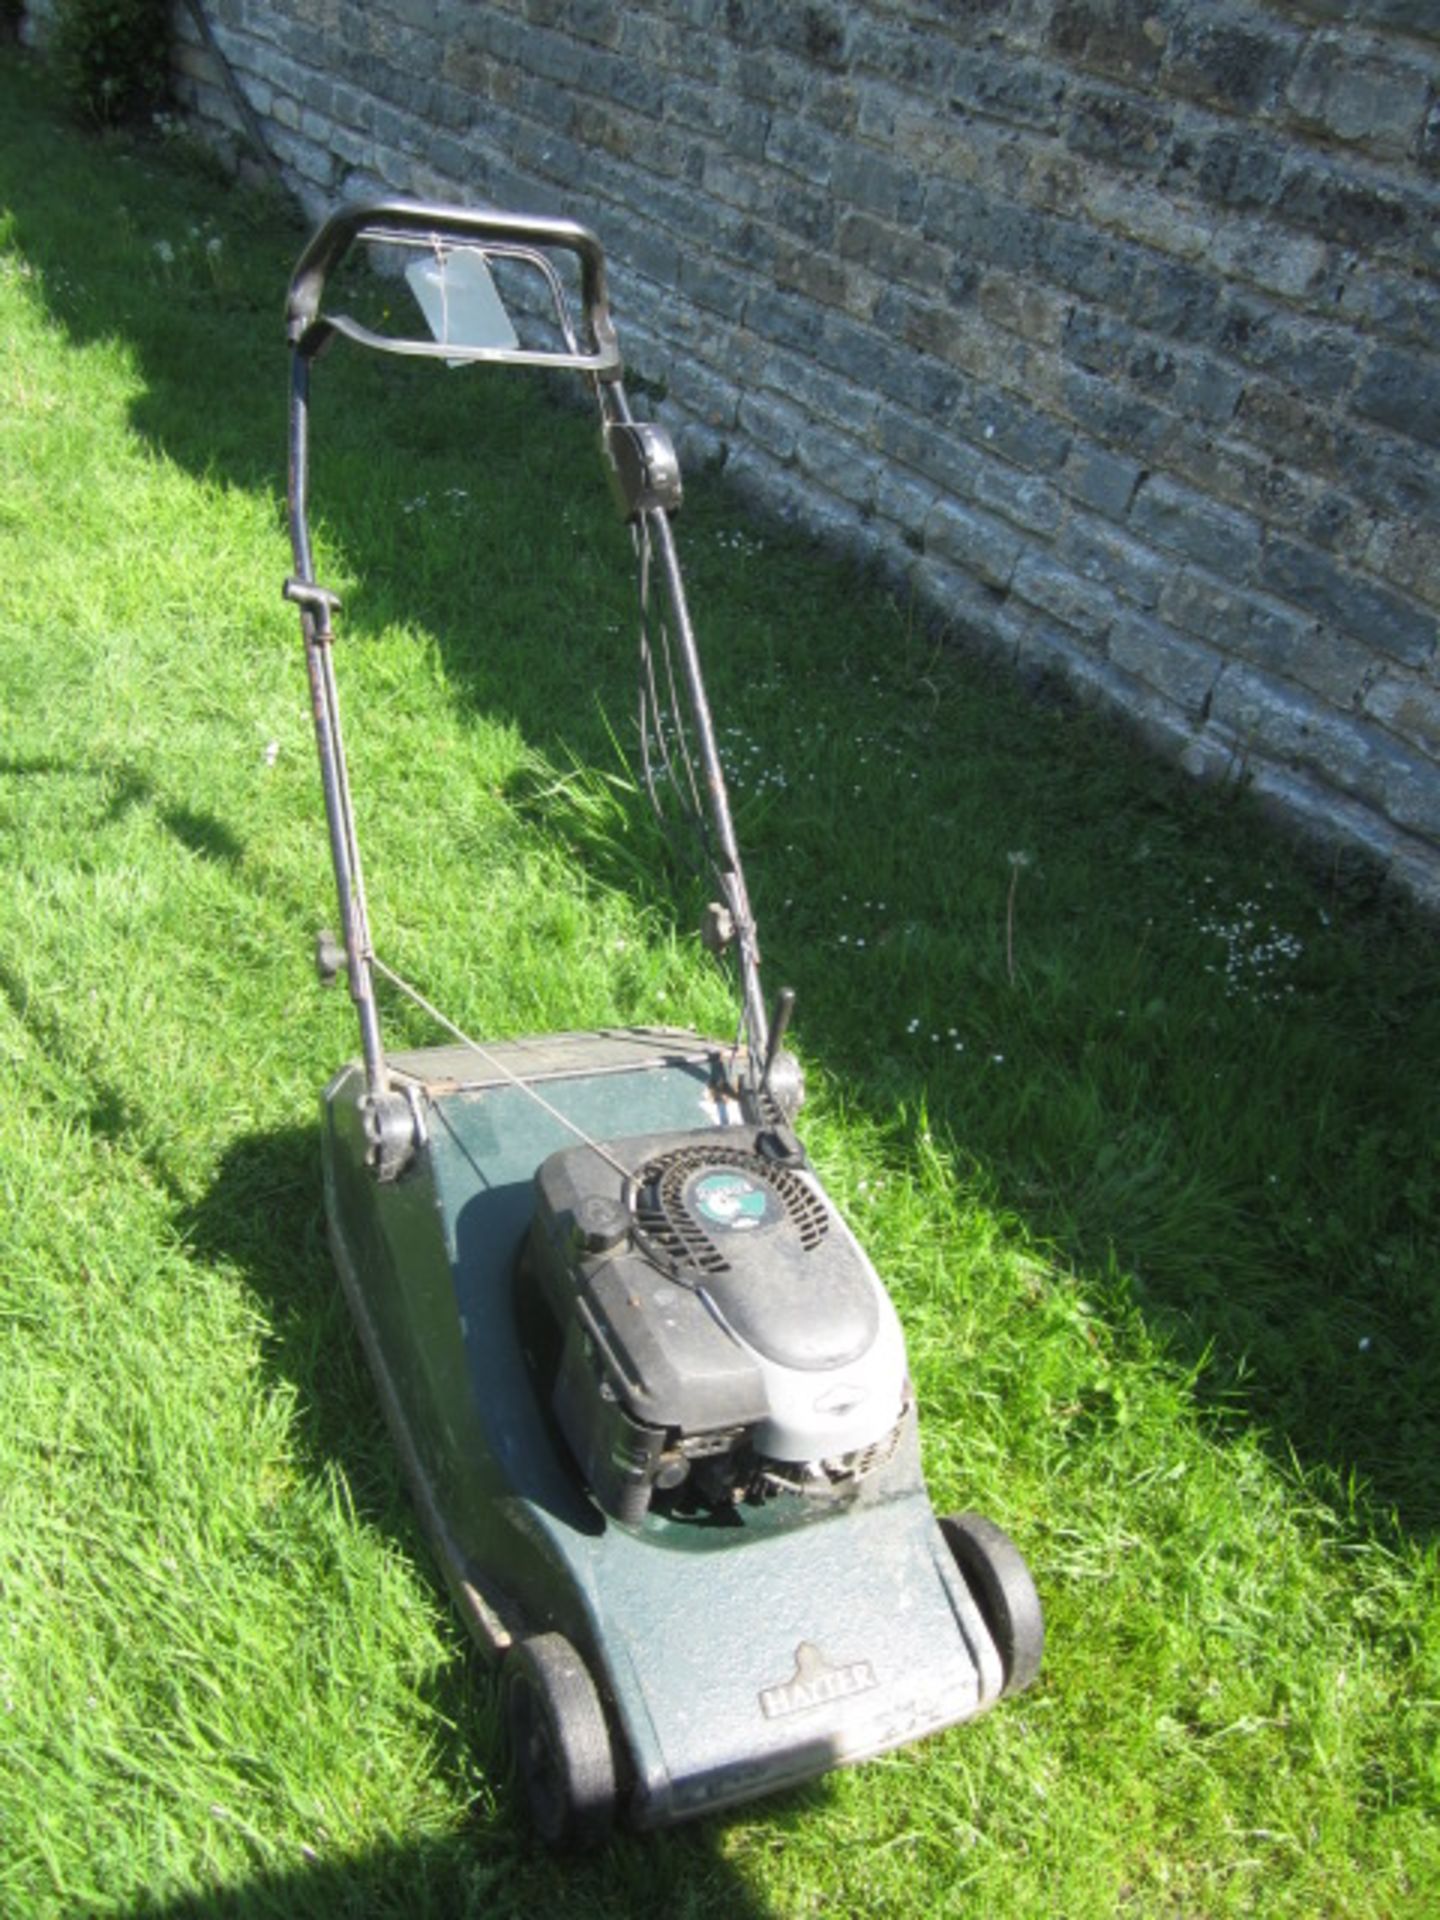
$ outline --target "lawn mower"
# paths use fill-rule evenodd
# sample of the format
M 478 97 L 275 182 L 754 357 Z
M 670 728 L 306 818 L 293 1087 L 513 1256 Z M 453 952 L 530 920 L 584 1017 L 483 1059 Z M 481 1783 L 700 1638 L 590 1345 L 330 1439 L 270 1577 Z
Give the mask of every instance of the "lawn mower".
M 288 287 L 290 599 L 300 611 L 341 930 L 318 941 L 322 976 L 347 976 L 362 1048 L 323 1093 L 323 1191 L 333 1257 L 422 1521 L 464 1622 L 500 1668 L 504 1712 L 522 1794 L 540 1837 L 558 1847 L 595 1843 L 618 1815 L 646 1829 L 735 1804 L 962 1721 L 1035 1679 L 1044 1639 L 1039 1601 L 1021 1556 L 999 1528 L 973 1513 L 936 1520 L 924 1486 L 903 1334 L 888 1292 L 822 1185 L 794 1127 L 804 1083 L 785 1041 L 793 994 L 763 1002 L 758 941 L 672 531 L 682 483 L 670 436 L 630 410 L 598 240 L 575 222 L 391 199 L 343 206 L 316 230 Z M 700 933 L 737 980 L 737 1032 L 723 1040 L 661 1025 L 478 1041 L 380 959 L 371 940 L 334 672 L 336 597 L 316 578 L 307 513 L 311 377 L 319 354 L 334 341 L 448 364 L 548 368 L 580 375 L 599 411 L 602 457 L 635 552 L 639 583 L 638 760 L 657 812 L 694 846 L 710 900 Z M 352 248 L 409 282 L 430 330 L 409 336 L 325 306 L 327 286 Z M 438 1021 L 445 1041 L 423 1050 L 386 1050 L 376 990 L 382 980 Z

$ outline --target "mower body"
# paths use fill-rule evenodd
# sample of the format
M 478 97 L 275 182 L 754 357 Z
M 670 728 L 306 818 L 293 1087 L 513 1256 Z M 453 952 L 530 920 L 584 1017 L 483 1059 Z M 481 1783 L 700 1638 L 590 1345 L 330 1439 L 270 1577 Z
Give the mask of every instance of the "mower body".
M 923 1481 L 908 1381 L 883 1448 L 846 1452 L 792 1485 L 762 1456 L 765 1434 L 788 1431 L 753 1382 L 707 1375 L 714 1406 L 690 1434 L 671 1408 L 655 1415 L 674 1442 L 661 1465 L 635 1469 L 629 1434 L 604 1424 L 615 1381 L 665 1378 L 662 1362 L 629 1359 L 617 1332 L 630 1314 L 690 1339 L 677 1315 L 686 1290 L 649 1262 L 632 1271 L 564 1205 L 578 1134 L 644 1156 L 684 1151 L 688 1138 L 725 1163 L 718 1139 L 756 1136 L 733 1092 L 733 1050 L 688 1033 L 659 1028 L 553 1035 L 495 1045 L 489 1065 L 461 1047 L 389 1055 L 392 1073 L 419 1117 L 420 1145 L 404 1175 L 382 1186 L 370 1167 L 361 1063 L 342 1069 L 324 1095 L 326 1213 L 336 1262 L 424 1523 L 457 1605 L 483 1649 L 494 1657 L 537 1634 L 562 1633 L 583 1657 L 601 1697 L 629 1819 L 640 1827 L 665 1824 L 860 1760 L 976 1714 L 1005 1691 L 1004 1657 L 932 1511 Z M 841 1437 L 855 1416 L 833 1383 L 853 1375 L 844 1347 L 803 1357 Z M 670 1495 L 665 1482 L 677 1473 L 720 1473 L 726 1444 L 746 1465 L 730 1499 Z M 553 1247 L 569 1231 L 575 1252 L 567 1281 Z M 598 1432 L 611 1437 L 583 1463 L 575 1445 Z M 871 1311 L 848 1280 L 853 1325 Z
M 744 1800 L 957 1723 L 1035 1679 L 1044 1640 L 1038 1595 L 1014 1544 L 980 1514 L 933 1515 L 921 1474 L 914 1402 L 899 1319 L 873 1267 L 823 1189 L 792 1126 L 803 1092 L 798 1062 L 783 1047 L 794 994 L 764 1003 L 758 939 L 671 521 L 683 498 L 676 452 L 663 426 L 631 411 L 599 240 L 571 220 L 387 199 L 336 208 L 300 254 L 286 301 L 290 367 L 288 511 L 294 567 L 284 591 L 299 613 L 339 919 L 315 949 L 322 980 L 346 974 L 362 1051 L 323 1096 L 325 1210 L 337 1267 L 422 1518 L 463 1618 L 501 1669 L 509 1742 L 536 1832 L 556 1847 L 598 1844 L 619 1810 L 649 1828 Z M 335 662 L 338 596 L 318 577 L 308 518 L 312 370 L 335 341 L 457 369 L 544 367 L 581 376 L 599 411 L 600 447 L 637 571 L 638 770 L 667 842 L 713 886 L 699 935 L 734 978 L 739 1025 L 731 1045 L 660 1027 L 481 1042 L 468 1035 L 379 957 L 371 932 L 342 734 Z M 363 284 L 361 318 L 333 304 L 340 268 L 364 250 L 404 269 L 432 332 L 416 339 Z M 462 1044 L 412 1052 L 386 1048 L 377 985 L 402 994 Z

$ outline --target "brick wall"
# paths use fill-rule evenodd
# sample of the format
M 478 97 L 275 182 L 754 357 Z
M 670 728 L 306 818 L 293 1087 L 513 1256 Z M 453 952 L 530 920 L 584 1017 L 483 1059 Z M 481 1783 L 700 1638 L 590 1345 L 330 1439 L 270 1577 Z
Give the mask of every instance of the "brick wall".
M 312 211 L 375 187 L 572 213 L 596 226 L 611 253 L 622 340 L 690 457 L 714 458 L 766 505 L 847 541 L 904 576 L 966 636 L 1070 680 L 1134 716 L 1149 737 L 1195 773 L 1245 776 L 1289 816 L 1370 850 L 1416 893 L 1440 906 L 1440 105 L 1439 0 L 411 0 L 207 0 L 207 15 L 288 180 Z M 189 114 L 223 140 L 237 118 L 183 8 L 180 86 Z

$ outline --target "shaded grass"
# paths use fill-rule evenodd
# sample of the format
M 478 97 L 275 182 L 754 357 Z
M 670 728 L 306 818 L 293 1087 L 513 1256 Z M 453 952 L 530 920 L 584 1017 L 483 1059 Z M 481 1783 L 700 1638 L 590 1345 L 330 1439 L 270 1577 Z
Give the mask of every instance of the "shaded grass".
M 936 1505 L 988 1510 L 1016 1533 L 1043 1587 L 1051 1639 L 1042 1685 L 984 1722 L 768 1805 L 565 1869 L 532 1856 L 505 1787 L 491 1691 L 431 1580 L 328 1268 L 318 1207 L 314 1094 L 353 1043 L 347 1002 L 314 986 L 307 942 L 332 911 L 293 616 L 281 606 L 282 288 L 297 238 L 166 154 L 57 132 L 25 64 L 0 64 L 0 566 L 8 589 L 0 663 L 0 1051 L 14 1095 L 0 1114 L 0 1909 L 49 1913 L 913 1913 L 1430 1913 L 1440 1882 L 1436 1835 L 1435 1007 L 1430 936 L 1347 880 L 1320 885 L 1234 799 L 1184 790 L 1084 713 L 1033 700 L 936 647 L 907 608 L 775 529 L 747 524 L 722 489 L 693 484 L 681 532 L 766 939 L 770 979 L 799 986 L 811 1150 L 892 1287 L 906 1324 Z M 633 592 L 586 428 L 525 379 L 487 384 L 459 417 L 455 389 L 336 355 L 319 370 L 316 487 L 325 575 L 347 595 L 341 667 L 381 950 L 481 1033 L 656 1017 L 728 1026 L 728 996 L 691 938 L 694 901 L 667 867 L 624 760 Z

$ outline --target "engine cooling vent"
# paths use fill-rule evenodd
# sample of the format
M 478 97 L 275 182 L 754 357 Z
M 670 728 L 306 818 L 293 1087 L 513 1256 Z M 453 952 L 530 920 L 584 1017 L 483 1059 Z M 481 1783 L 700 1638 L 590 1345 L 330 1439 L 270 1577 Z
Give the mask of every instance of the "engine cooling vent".
M 904 1427 L 904 1416 L 886 1435 L 867 1447 L 847 1454 L 806 1463 L 781 1462 L 762 1458 L 757 1463 L 757 1490 L 764 1496 L 778 1493 L 821 1497 L 846 1491 L 887 1465 L 895 1456 Z
M 743 1149 L 700 1145 L 679 1148 L 646 1165 L 637 1177 L 636 1224 L 666 1255 L 712 1276 L 732 1271 L 721 1244 L 730 1234 L 772 1222 L 778 1212 L 788 1223 L 807 1253 L 817 1246 L 829 1229 L 829 1216 L 822 1201 L 794 1170 L 762 1159 Z

